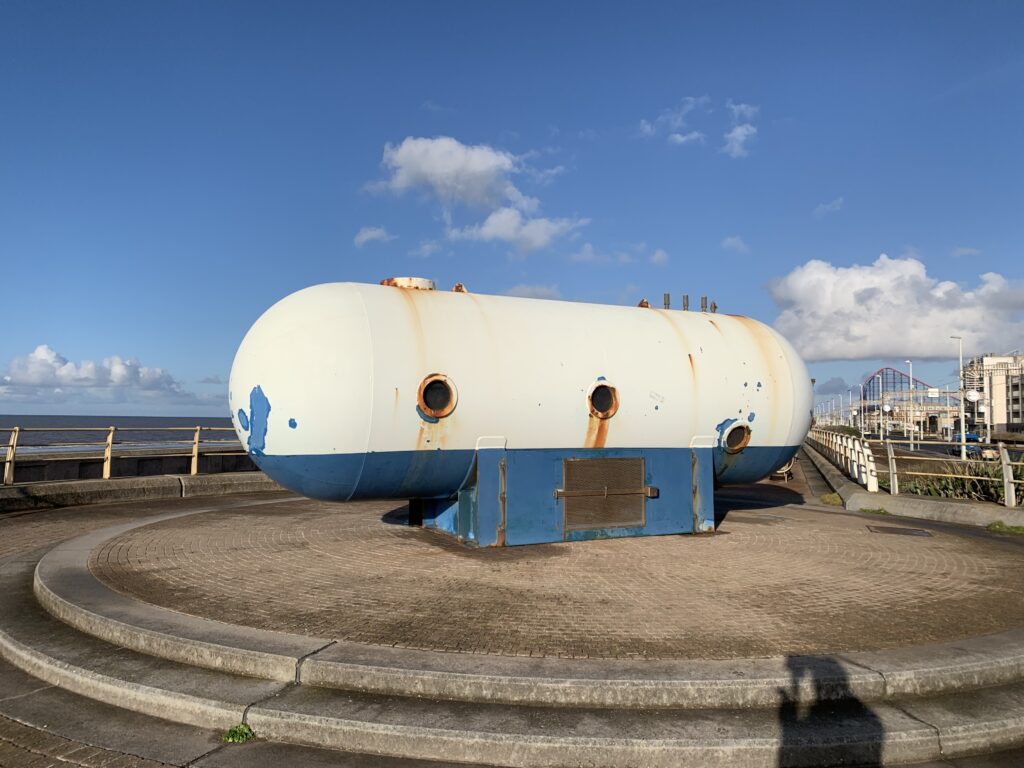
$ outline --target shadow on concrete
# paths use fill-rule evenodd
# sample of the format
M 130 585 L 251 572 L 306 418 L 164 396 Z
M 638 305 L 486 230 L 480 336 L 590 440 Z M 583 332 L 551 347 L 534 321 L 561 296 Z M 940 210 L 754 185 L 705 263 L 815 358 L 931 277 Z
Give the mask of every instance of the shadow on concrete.
M 386 513 L 381 517 L 381 521 L 386 524 L 393 525 L 409 526 L 411 524 L 409 512 L 410 511 L 408 503 L 393 509 Z
M 882 764 L 882 745 L 884 729 L 878 716 L 854 695 L 844 668 L 836 659 L 828 656 L 787 656 L 787 665 L 790 675 L 790 687 L 778 689 L 782 700 L 778 712 L 780 730 L 778 768 L 807 764 L 808 746 L 816 743 L 829 742 L 833 745 L 825 748 L 820 756 L 820 764 L 857 766 L 861 768 L 879 768 Z M 811 701 L 801 701 L 800 691 L 810 689 Z
M 783 485 L 757 483 L 751 484 L 724 486 L 716 490 L 714 500 L 716 529 L 726 519 L 730 512 L 737 511 L 766 509 L 773 507 L 783 507 L 787 505 L 801 505 L 807 502 L 805 497 L 797 491 Z

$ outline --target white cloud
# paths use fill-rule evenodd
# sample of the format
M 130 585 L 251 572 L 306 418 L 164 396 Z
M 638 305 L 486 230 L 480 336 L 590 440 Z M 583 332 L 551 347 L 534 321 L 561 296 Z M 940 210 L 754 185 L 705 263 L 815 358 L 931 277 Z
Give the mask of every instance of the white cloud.
M 683 137 L 682 130 L 687 126 L 687 116 L 697 108 L 706 108 L 710 100 L 708 96 L 701 97 L 686 97 L 676 106 L 662 111 L 654 120 L 641 119 L 637 129 L 639 136 L 649 138 L 668 133 L 668 140 L 674 143 L 687 143 L 675 140 L 671 136 Z
M 774 325 L 810 361 L 899 358 L 944 359 L 954 356 L 957 346 L 948 336 L 963 336 L 965 349 L 972 354 L 984 351 L 1003 351 L 1020 346 L 1024 333 L 1024 283 L 1012 283 L 998 273 L 982 273 L 979 285 L 965 289 L 951 281 L 942 281 L 928 274 L 925 264 L 913 257 L 891 258 L 883 253 L 873 264 L 838 267 L 821 260 L 811 260 L 771 284 L 770 293 L 782 310 Z
M 727 107 L 731 113 L 733 123 L 738 124 L 750 122 L 755 119 L 759 111 L 759 106 L 743 103 L 734 103 L 731 99 L 727 101 Z
M 722 249 L 744 254 L 749 253 L 750 249 L 749 247 L 739 235 L 726 236 L 721 242 L 720 245 Z
M 7 374 L 0 378 L 0 398 L 16 402 L 109 402 L 135 402 L 177 404 L 211 404 L 223 402 L 224 396 L 200 396 L 189 392 L 167 371 L 161 368 L 142 366 L 137 359 L 112 356 L 104 359 L 98 364 L 87 359 L 75 364 L 43 343 L 27 356 L 14 358 L 9 365 Z
M 390 173 L 390 178 L 374 186 L 401 193 L 414 188 L 427 188 L 446 205 L 458 203 L 478 207 L 490 208 L 509 203 L 527 212 L 537 209 L 537 200 L 525 195 L 509 180 L 509 176 L 521 170 L 519 158 L 507 152 L 485 145 L 466 145 L 453 138 L 443 136 L 434 138 L 408 137 L 397 146 L 390 144 L 385 145 L 382 163 Z
M 363 227 L 356 234 L 353 241 L 356 247 L 361 247 L 368 242 L 378 241 L 385 242 L 395 239 L 396 236 L 389 234 L 385 228 L 381 227 Z
M 519 210 L 509 207 L 503 207 L 492 212 L 481 224 L 448 230 L 448 237 L 454 240 L 503 241 L 515 245 L 520 251 L 527 252 L 547 247 L 554 239 L 588 223 L 588 219 L 569 219 L 525 218 Z
M 667 138 L 668 142 L 673 144 L 680 145 L 695 142 L 699 142 L 703 143 L 705 136 L 701 131 L 691 131 L 685 134 L 677 133 L 671 133 Z
M 419 246 L 411 251 L 410 250 L 410 255 L 426 258 L 439 251 L 441 248 L 440 244 L 432 240 L 426 240 L 421 242 Z
M 519 284 L 505 291 L 504 295 L 527 298 L 550 299 L 561 299 L 562 295 L 557 284 Z
M 951 254 L 954 257 L 980 256 L 981 252 L 979 249 L 971 247 L 955 247 Z
M 749 155 L 748 143 L 752 141 L 757 134 L 758 130 L 752 123 L 759 111 L 759 106 L 743 103 L 736 103 L 729 99 L 726 106 L 730 110 L 733 127 L 723 135 L 725 142 L 720 150 L 735 159 Z
M 747 156 L 749 152 L 747 145 L 757 134 L 757 128 L 751 124 L 745 123 L 734 127 L 723 136 L 725 143 L 720 150 L 733 158 L 738 158 Z
M 656 249 L 651 255 L 650 259 L 651 263 L 658 265 L 663 265 L 668 263 L 669 259 L 669 255 L 662 249 Z
M 822 203 L 815 207 L 813 214 L 817 218 L 821 218 L 831 213 L 835 213 L 841 210 L 844 203 L 844 198 L 841 196 L 827 203 Z
M 570 260 L 574 262 L 585 263 L 610 263 L 627 264 L 632 263 L 636 260 L 632 254 L 626 251 L 617 251 L 613 253 L 606 253 L 597 251 L 590 242 L 583 244 L 579 251 L 570 255 Z M 642 251 L 644 246 L 641 244 L 640 248 L 635 250 Z

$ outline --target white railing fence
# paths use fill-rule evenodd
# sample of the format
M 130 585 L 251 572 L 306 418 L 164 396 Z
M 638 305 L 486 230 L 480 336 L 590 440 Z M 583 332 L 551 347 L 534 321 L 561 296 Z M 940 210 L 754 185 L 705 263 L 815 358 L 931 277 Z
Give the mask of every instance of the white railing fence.
M 908 484 L 917 478 L 946 479 L 991 484 L 1002 484 L 1002 501 L 1007 508 L 1017 507 L 1017 486 L 1024 484 L 1019 472 L 1015 474 L 1015 468 L 1024 468 L 1024 461 L 1012 461 L 1006 446 L 1002 441 L 994 446 L 973 444 L 970 450 L 974 458 L 964 461 L 957 455 L 941 455 L 945 450 L 956 454 L 960 449 L 960 443 L 933 440 L 915 441 L 916 447 L 907 440 L 871 440 L 852 436 L 828 429 L 814 427 L 808 435 L 806 442 L 870 493 L 880 491 L 879 474 L 885 475 L 888 492 L 892 495 L 900 494 L 900 477 Z M 995 460 L 999 462 L 1001 471 L 988 474 L 979 474 L 980 469 L 994 465 Z M 876 467 L 874 451 L 884 452 L 885 465 L 881 468 Z

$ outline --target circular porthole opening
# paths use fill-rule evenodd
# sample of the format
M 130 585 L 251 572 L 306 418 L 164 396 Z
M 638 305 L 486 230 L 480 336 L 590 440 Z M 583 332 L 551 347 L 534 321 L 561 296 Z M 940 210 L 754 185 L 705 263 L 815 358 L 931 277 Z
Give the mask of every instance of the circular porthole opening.
M 441 374 L 431 374 L 424 379 L 419 388 L 418 395 L 418 404 L 421 411 L 432 418 L 442 418 L 447 416 L 454 410 L 457 400 L 457 394 L 454 386 L 448 378 Z
M 726 433 L 724 440 L 724 446 L 726 451 L 731 454 L 736 454 L 743 450 L 748 444 L 751 438 L 751 431 L 748 425 L 736 425 Z
M 588 402 L 591 413 L 598 418 L 605 419 L 609 418 L 614 415 L 618 408 L 618 398 L 616 388 L 610 385 L 602 382 L 593 387 L 590 392 L 588 398 Z

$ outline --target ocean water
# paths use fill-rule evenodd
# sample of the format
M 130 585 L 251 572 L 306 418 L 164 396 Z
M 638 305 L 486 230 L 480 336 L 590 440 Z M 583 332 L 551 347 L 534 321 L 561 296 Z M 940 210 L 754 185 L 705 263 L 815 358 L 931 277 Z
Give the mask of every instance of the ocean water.
M 44 447 L 48 450 L 94 450 L 105 442 L 109 426 L 116 426 L 115 443 L 120 446 L 143 445 L 147 447 L 175 447 L 192 443 L 195 426 L 225 428 L 201 433 L 203 443 L 222 441 L 224 445 L 239 445 L 229 418 L 211 417 L 167 417 L 0 415 L 0 452 L 8 442 L 11 428 L 17 426 L 22 428 L 18 441 L 19 454 L 24 449 L 29 453 Z M 167 428 L 185 428 L 172 431 Z

